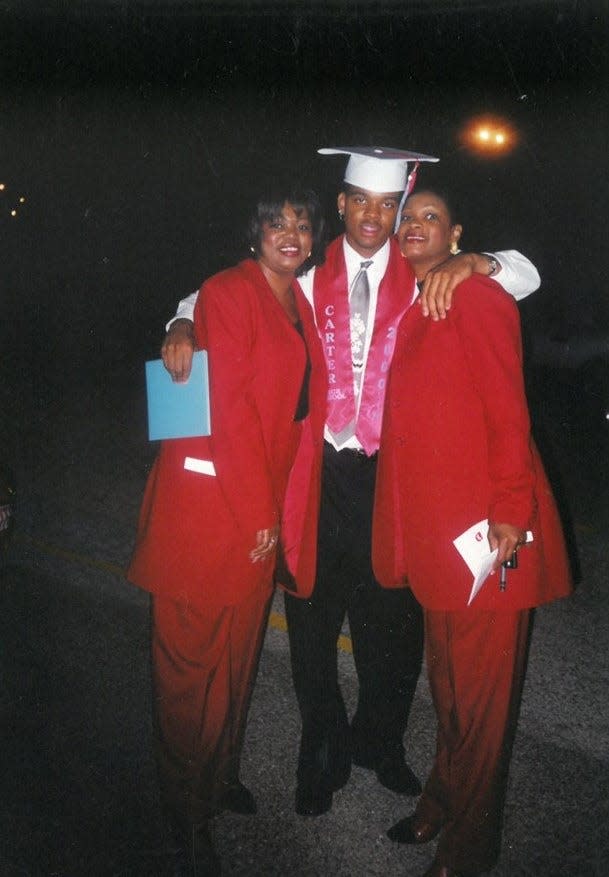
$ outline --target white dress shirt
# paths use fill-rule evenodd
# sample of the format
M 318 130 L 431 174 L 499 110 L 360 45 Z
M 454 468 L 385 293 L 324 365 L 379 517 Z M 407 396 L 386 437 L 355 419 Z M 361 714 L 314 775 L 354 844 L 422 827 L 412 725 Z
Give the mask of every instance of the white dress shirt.
M 516 250 L 509 250 L 488 254 L 494 256 L 501 266 L 501 271 L 493 277 L 500 285 L 518 301 L 523 299 L 537 290 L 540 284 L 540 278 L 536 268 L 526 257 Z M 167 332 L 174 320 L 182 318 L 193 321 L 194 308 L 199 291 L 196 291 L 180 301 L 175 315 L 166 325 Z M 297 278 L 307 298 L 312 305 L 313 278 L 315 269 L 314 268 Z M 345 239 L 345 249 L 354 252 Z M 354 278 L 349 276 L 349 283 Z M 375 291 L 378 293 L 378 283 Z
M 501 286 L 517 300 L 523 299 L 536 290 L 540 284 L 540 277 L 534 265 L 518 251 L 510 250 L 490 254 L 496 258 L 502 269 L 493 277 Z M 369 316 L 366 329 L 362 383 L 363 384 L 367 360 L 374 324 L 379 287 L 388 265 L 390 245 L 388 240 L 374 256 L 368 270 L 370 294 Z M 343 248 L 347 270 L 348 288 L 350 291 L 355 277 L 360 268 L 363 257 L 352 248 L 343 236 Z M 179 302 L 176 314 L 165 327 L 168 331 L 174 320 L 181 318 L 192 321 L 198 290 Z M 309 303 L 313 306 L 313 284 L 315 268 L 311 268 L 308 272 L 298 277 L 298 281 Z M 326 426 L 324 438 L 339 450 L 346 448 L 361 449 L 360 444 L 354 436 L 338 447 Z M 359 397 L 355 403 L 359 410 Z

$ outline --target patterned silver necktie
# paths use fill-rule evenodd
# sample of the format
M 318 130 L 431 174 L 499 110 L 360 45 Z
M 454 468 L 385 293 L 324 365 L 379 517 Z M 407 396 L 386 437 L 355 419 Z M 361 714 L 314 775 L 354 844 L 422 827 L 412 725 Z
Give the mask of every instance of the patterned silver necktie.
M 363 363 L 366 335 L 366 329 L 369 311 L 370 295 L 369 282 L 367 272 L 368 267 L 372 264 L 372 260 L 361 261 L 360 269 L 354 279 L 349 302 L 350 306 L 350 319 L 352 359 L 356 389 L 356 396 L 358 395 L 363 371 Z
M 370 291 L 367 270 L 372 263 L 372 259 L 360 262 L 360 269 L 354 279 L 349 299 L 350 317 L 350 329 L 354 392 L 357 407 L 357 401 L 359 397 L 363 372 L 367 322 L 369 313 Z M 356 433 L 356 418 L 333 437 L 340 446 Z

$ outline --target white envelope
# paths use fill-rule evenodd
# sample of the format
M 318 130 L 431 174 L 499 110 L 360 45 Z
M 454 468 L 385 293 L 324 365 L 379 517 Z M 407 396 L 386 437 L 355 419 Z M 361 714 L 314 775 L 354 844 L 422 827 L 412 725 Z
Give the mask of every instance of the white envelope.
M 490 574 L 497 555 L 497 549 L 490 551 L 488 540 L 488 519 L 482 519 L 459 535 L 453 542 L 457 550 L 474 576 L 471 591 L 467 605 L 469 606 Z M 532 531 L 527 531 L 526 542 L 534 541 Z

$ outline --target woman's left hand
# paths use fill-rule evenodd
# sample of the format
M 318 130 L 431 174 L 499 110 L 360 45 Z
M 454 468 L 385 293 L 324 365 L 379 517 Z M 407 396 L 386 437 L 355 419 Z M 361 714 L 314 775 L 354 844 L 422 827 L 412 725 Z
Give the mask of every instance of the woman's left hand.
M 265 560 L 276 550 L 279 536 L 279 525 L 257 531 L 256 536 L 256 545 L 250 553 L 250 558 L 253 563 Z
M 474 273 L 488 274 L 489 263 L 486 257 L 482 254 L 462 252 L 448 259 L 428 272 L 424 281 L 419 300 L 423 315 L 435 321 L 445 318 L 452 305 L 453 294 L 456 287 Z
M 518 547 L 525 544 L 526 540 L 526 531 L 522 530 L 515 526 L 509 524 L 489 523 L 488 539 L 491 550 L 498 549 L 497 557 L 493 569 L 498 569 L 502 563 L 509 560 Z

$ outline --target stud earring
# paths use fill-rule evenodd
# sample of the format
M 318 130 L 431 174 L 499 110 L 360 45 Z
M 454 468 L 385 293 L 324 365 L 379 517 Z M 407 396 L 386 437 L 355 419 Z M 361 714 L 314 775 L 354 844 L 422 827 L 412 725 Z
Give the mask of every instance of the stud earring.
M 250 249 L 251 253 L 255 255 L 255 248 L 252 246 L 250 246 Z
M 455 255 L 459 253 L 460 252 L 457 241 L 453 240 L 451 243 L 450 247 L 450 251 L 451 255 Z
M 340 211 L 338 211 L 338 216 L 341 221 L 344 221 L 344 216 L 345 216 L 344 212 Z

